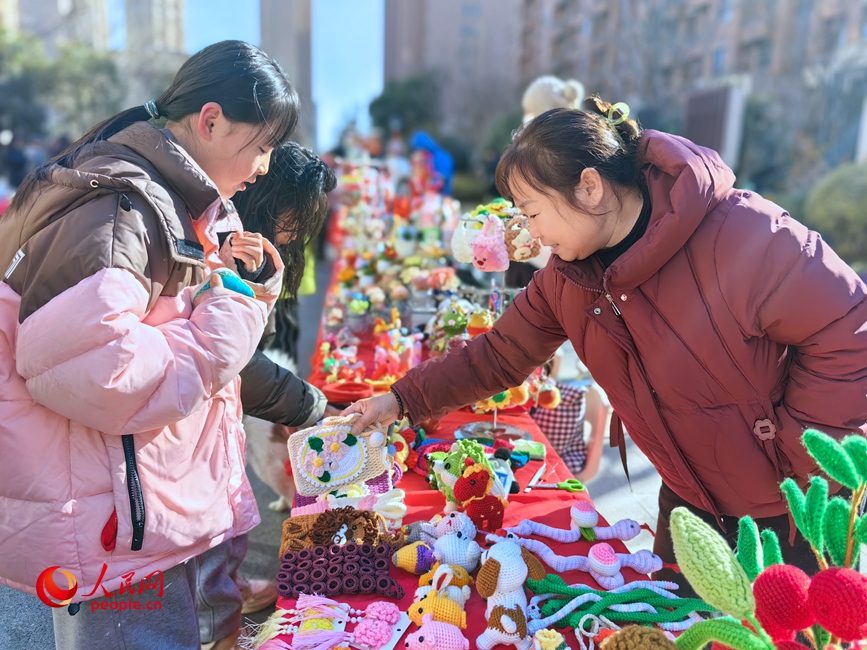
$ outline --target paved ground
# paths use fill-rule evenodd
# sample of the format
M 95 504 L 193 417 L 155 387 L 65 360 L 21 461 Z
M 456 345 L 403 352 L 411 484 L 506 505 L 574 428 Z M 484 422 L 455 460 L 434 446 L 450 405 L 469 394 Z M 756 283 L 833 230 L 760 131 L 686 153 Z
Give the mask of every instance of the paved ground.
M 628 489 L 621 465 L 618 451 L 606 447 L 598 476 L 587 485 L 598 509 L 609 520 L 630 517 L 655 528 L 657 508 L 656 502 L 659 480 L 657 473 L 638 450 L 630 443 L 629 448 L 629 466 L 632 479 L 632 491 Z M 34 597 L 0 586 L 0 648 L 7 650 L 51 650 L 55 648 L 53 637 L 51 611 Z M 251 473 L 250 477 L 262 514 L 262 524 L 251 533 L 249 551 L 241 572 L 249 577 L 273 579 L 278 566 L 277 558 L 282 524 L 286 514 L 271 512 L 266 505 L 277 496 Z M 315 345 L 321 311 L 322 295 L 301 299 L 302 349 L 300 373 L 305 377 L 309 370 L 309 358 Z M 631 550 L 651 547 L 652 539 L 648 533 L 644 532 L 629 544 Z M 318 272 L 319 288 L 325 288 L 330 270 L 322 265 Z M 263 621 L 271 612 L 267 611 L 251 617 L 258 622 Z

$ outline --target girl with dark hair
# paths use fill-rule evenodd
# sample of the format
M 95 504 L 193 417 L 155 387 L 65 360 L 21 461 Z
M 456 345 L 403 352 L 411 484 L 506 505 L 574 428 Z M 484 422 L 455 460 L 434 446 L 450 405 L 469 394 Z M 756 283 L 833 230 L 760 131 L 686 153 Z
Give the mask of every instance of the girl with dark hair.
M 57 648 L 200 648 L 195 599 L 195 557 L 219 543 L 251 530 L 260 520 L 245 471 L 238 375 L 253 355 L 282 284 L 283 264 L 275 248 L 259 235 L 247 233 L 228 199 L 268 171 L 271 151 L 290 137 L 298 119 L 298 97 L 280 66 L 255 47 L 235 40 L 208 46 L 183 64 L 168 90 L 157 99 L 108 119 L 26 179 L 0 223 L 0 439 L 0 483 L 4 512 L 0 527 L 0 583 L 65 604 L 53 611 Z M 257 278 L 247 283 L 253 297 L 225 288 L 215 270 L 235 259 Z M 55 580 L 41 572 L 49 567 L 62 567 L 76 582 L 64 594 Z M 237 233 L 224 243 L 222 233 Z
M 290 487 L 292 483 L 285 470 L 288 453 L 283 433 L 287 430 L 271 423 L 299 429 L 314 424 L 325 415 L 327 402 L 322 392 L 293 374 L 284 359 L 292 332 L 287 330 L 288 302 L 296 298 L 305 266 L 305 249 L 321 229 L 328 207 L 327 194 L 337 185 L 333 171 L 311 151 L 293 142 L 287 142 L 272 151 L 269 172 L 247 190 L 236 195 L 233 200 L 249 241 L 274 241 L 285 265 L 283 299 L 278 300 L 258 349 L 241 373 L 240 397 L 244 413 L 248 461 L 259 477 L 281 497 L 268 507 L 275 509 L 291 504 Z M 276 582 L 246 579 L 238 575 L 249 541 L 244 533 L 207 551 L 199 558 L 197 575 L 198 609 L 202 649 L 218 650 L 233 647 L 240 634 L 242 614 L 250 614 L 272 605 L 277 599 Z M 234 265 L 238 273 L 255 281 L 257 276 L 240 262 Z M 226 234 L 234 240 L 239 234 Z
M 497 166 L 498 189 L 529 216 L 531 234 L 552 247 L 553 256 L 488 333 L 449 353 L 415 368 L 393 385 L 392 393 L 357 403 L 347 411 L 361 414 L 354 429 L 408 415 L 419 422 L 518 384 L 568 339 L 613 406 L 612 443 L 622 442 L 624 427 L 661 474 L 660 512 L 654 551 L 668 563 L 675 562 L 668 533 L 668 514 L 680 504 L 722 527 L 730 544 L 735 544 L 738 517 L 751 514 L 761 528 L 776 529 L 784 540 L 791 536 L 786 504 L 777 484 L 790 475 L 803 485 L 817 467 L 800 442 L 803 429 L 813 426 L 835 437 L 867 429 L 867 287 L 818 235 L 791 218 L 783 209 L 751 192 L 735 189 L 733 174 L 716 153 L 677 136 L 639 128 L 624 104 L 610 105 L 592 97 L 584 110 L 556 108 L 522 126 Z M 785 561 L 811 570 L 816 559 L 801 537 L 783 547 Z

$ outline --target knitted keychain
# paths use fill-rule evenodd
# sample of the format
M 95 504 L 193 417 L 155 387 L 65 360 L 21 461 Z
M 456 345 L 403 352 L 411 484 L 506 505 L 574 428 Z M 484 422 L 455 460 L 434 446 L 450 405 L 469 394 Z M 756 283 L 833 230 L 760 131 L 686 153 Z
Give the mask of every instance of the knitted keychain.
M 623 519 L 610 526 L 598 526 L 599 516 L 593 504 L 585 500 L 577 500 L 570 508 L 570 530 L 559 529 L 530 520 L 523 520 L 518 526 L 507 528 L 506 531 L 522 536 L 537 535 L 565 543 L 577 542 L 583 538 L 589 541 L 619 539 L 625 541 L 633 539 L 641 532 L 641 528 L 637 521 L 629 519 Z
M 394 628 L 401 620 L 401 613 L 395 603 L 380 601 L 370 604 L 363 612 L 364 617 L 354 616 L 349 617 L 349 622 L 357 622 L 356 628 L 351 633 L 335 630 L 319 629 L 303 633 L 298 633 L 293 637 L 292 650 L 327 650 L 336 646 L 348 645 L 366 650 L 379 650 L 391 641 L 395 633 L 403 633 L 399 630 Z M 357 615 L 359 610 L 352 610 Z
M 408 636 L 405 646 L 409 650 L 469 650 L 469 642 L 458 627 L 447 623 L 437 621 L 428 613 L 422 618 L 422 622 L 417 632 Z
M 251 623 L 249 627 L 252 633 L 244 635 L 238 644 L 246 650 L 281 650 L 290 646 L 274 638 L 280 635 L 293 635 L 297 633 L 303 634 L 315 629 L 326 630 L 343 629 L 350 616 L 364 613 L 352 609 L 346 604 L 318 596 L 310 596 L 303 594 L 297 599 L 294 609 L 278 609 L 262 624 Z
M 473 254 L 473 264 L 479 270 L 488 272 L 505 271 L 509 266 L 509 257 L 504 238 L 504 229 L 502 221 L 499 217 L 488 214 L 481 232 L 476 238 L 472 246 Z

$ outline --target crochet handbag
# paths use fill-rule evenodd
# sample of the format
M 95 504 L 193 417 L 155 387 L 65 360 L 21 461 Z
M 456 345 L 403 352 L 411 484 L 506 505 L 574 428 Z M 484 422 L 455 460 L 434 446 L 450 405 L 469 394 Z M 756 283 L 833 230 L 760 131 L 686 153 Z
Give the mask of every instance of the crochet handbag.
M 297 492 L 305 496 L 314 496 L 327 493 L 346 485 L 362 483 L 381 475 L 389 469 L 390 463 L 387 453 L 387 442 L 385 433 L 377 428 L 369 428 L 357 437 L 349 432 L 355 416 L 325 418 L 320 424 L 297 432 L 291 435 L 288 442 L 290 461 Z

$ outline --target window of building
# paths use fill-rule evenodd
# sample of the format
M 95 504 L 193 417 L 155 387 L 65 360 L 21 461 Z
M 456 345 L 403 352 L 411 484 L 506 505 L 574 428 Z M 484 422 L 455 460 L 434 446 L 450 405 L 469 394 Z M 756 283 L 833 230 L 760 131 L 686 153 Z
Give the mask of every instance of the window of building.
M 460 35 L 465 38 L 474 38 L 478 36 L 478 29 L 475 25 L 467 24 L 463 24 L 460 29 Z
M 727 51 L 725 46 L 718 46 L 713 49 L 712 74 L 715 76 L 721 76 L 725 74 L 726 70 L 726 65 Z
M 860 31 L 862 40 L 867 40 L 867 6 L 862 8 L 861 22 L 861 26 Z
M 717 12 L 717 18 L 718 22 L 722 23 L 726 22 L 732 18 L 733 14 L 733 0 L 721 0 Z
M 583 39 L 588 39 L 592 36 L 593 30 L 593 22 L 592 18 L 588 16 L 583 19 L 581 27 L 581 35 Z

